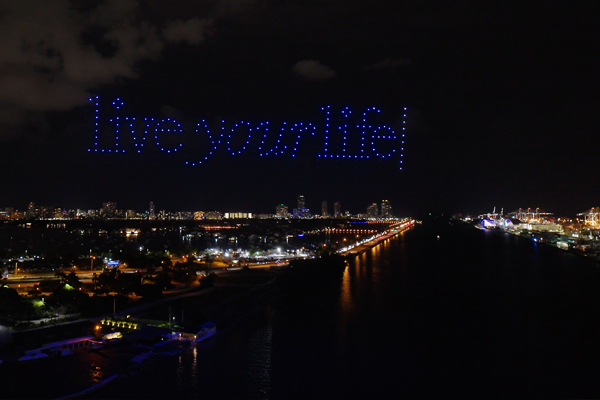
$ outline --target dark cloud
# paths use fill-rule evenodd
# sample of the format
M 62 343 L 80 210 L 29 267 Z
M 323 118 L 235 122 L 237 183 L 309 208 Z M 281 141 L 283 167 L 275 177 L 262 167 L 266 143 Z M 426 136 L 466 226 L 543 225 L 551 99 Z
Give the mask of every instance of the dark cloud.
M 303 60 L 296 63 L 292 68 L 293 72 L 297 73 L 299 75 L 308 80 L 315 81 L 324 80 L 332 78 L 336 76 L 335 70 L 330 67 L 323 65 L 318 61 L 310 59 L 311 60 Z
M 395 70 L 396 68 L 408 65 L 412 61 L 404 58 L 396 59 L 386 58 L 374 64 L 363 67 L 363 69 L 368 70 Z
M 60 111 L 68 110 L 85 103 L 90 91 L 102 85 L 113 83 L 119 78 L 137 78 L 136 65 L 140 60 L 157 60 L 168 43 L 185 43 L 196 45 L 201 44 L 213 23 L 214 15 L 220 15 L 229 10 L 238 10 L 246 1 L 221 0 L 214 5 L 214 9 L 204 17 L 195 16 L 184 19 L 172 19 L 162 22 L 146 17 L 138 0 L 108 0 L 92 8 L 77 8 L 75 3 L 68 0 L 41 1 L 31 0 L 10 1 L 0 0 L 0 126 L 14 126 L 24 122 L 23 118 L 35 112 Z
M 212 21 L 207 18 L 199 18 L 195 17 L 186 21 L 178 20 L 166 22 L 167 23 L 162 32 L 165 39 L 171 42 L 186 42 L 193 45 L 198 45 L 204 40 L 204 36 L 207 31 L 212 25 Z

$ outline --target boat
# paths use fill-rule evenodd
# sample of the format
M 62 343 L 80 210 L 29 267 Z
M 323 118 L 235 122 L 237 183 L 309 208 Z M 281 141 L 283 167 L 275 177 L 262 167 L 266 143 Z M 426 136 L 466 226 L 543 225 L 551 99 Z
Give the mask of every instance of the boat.
M 200 325 L 200 329 L 195 336 L 196 336 L 193 341 L 193 343 L 198 343 L 207 339 L 212 336 L 216 334 L 216 326 L 214 323 L 210 322 L 203 323 L 205 324 Z
M 503 208 L 500 213 L 496 213 L 496 207 L 494 207 L 493 212 L 481 215 L 479 217 L 481 220 L 479 227 L 482 229 L 502 229 L 505 224 L 505 219 L 503 216 Z

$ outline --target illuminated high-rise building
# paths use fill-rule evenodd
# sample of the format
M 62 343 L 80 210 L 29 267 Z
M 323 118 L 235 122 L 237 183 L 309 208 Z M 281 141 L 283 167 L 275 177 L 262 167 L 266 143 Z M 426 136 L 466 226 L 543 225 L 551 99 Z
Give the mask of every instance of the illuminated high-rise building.
M 322 204 L 322 212 L 321 216 L 324 218 L 328 217 L 328 208 L 327 201 L 323 201 Z
M 33 202 L 29 203 L 28 208 L 25 214 L 25 217 L 29 219 L 33 219 L 38 217 L 39 215 L 39 208 L 34 204 L 36 203 Z
M 293 217 L 296 218 L 311 218 L 310 210 L 306 208 L 301 208 L 303 209 L 293 209 Z
M 371 205 L 367 207 L 367 218 L 377 218 L 378 216 L 378 207 L 377 203 L 372 203 Z
M 306 208 L 305 198 L 303 195 L 299 195 L 298 198 L 298 206 L 294 211 L 294 218 L 310 218 L 310 213 L 309 209 Z
M 289 215 L 288 208 L 287 206 L 283 204 L 280 204 L 276 206 L 276 213 L 275 213 L 277 218 L 288 218 Z
M 149 210 L 148 217 L 150 220 L 154 220 L 155 218 L 155 216 L 154 205 L 152 201 L 149 204 Z
M 117 203 L 115 202 L 105 202 L 107 203 L 103 203 L 103 205 L 100 211 L 100 217 L 106 219 L 110 218 L 114 218 L 116 215 L 117 208 Z
M 391 205 L 389 201 L 390 200 L 382 200 L 381 207 L 381 217 L 384 218 L 388 218 L 392 217 L 392 212 Z
M 305 201 L 305 197 L 303 195 L 299 195 L 298 198 L 298 204 L 297 209 L 301 210 L 306 208 Z
M 210 211 L 205 213 L 205 219 L 215 220 L 218 219 L 222 219 L 222 215 L 221 212 L 215 211 Z
M 334 216 L 335 218 L 339 218 L 342 216 L 341 211 L 341 206 L 339 202 L 335 202 L 334 205 Z

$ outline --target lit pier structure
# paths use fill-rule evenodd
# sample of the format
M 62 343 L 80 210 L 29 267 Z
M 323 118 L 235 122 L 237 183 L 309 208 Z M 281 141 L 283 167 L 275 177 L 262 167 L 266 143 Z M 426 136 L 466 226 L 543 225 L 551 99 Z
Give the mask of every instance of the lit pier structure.
M 513 225 L 513 229 L 520 231 L 560 233 L 564 231 L 564 227 L 560 224 L 556 223 L 552 217 L 554 214 L 544 211 L 539 208 L 534 209 L 530 208 L 524 209 L 519 207 L 519 209 L 509 214 L 510 218 L 517 219 L 520 223 Z
M 524 209 L 519 207 L 519 209 L 508 214 L 512 218 L 517 219 L 522 222 L 531 223 L 540 223 L 553 215 L 553 213 L 546 212 L 538 208 L 533 209 L 531 208 Z
M 599 227 L 600 225 L 600 207 L 592 207 L 592 208 L 584 212 L 580 213 L 577 214 L 578 217 L 584 217 L 584 224 L 588 226 L 595 227 Z
M 403 219 L 393 223 L 385 230 L 372 236 L 359 241 L 337 250 L 337 253 L 343 255 L 357 255 L 361 254 L 367 250 L 385 240 L 395 236 L 414 226 L 416 222 L 415 220 L 408 218 Z

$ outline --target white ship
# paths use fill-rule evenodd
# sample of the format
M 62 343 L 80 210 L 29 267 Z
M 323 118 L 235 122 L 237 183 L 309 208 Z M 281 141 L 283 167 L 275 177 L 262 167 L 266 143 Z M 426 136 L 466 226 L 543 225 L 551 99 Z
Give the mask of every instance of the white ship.
M 496 213 L 496 207 L 494 207 L 493 212 L 481 215 L 478 217 L 481 219 L 480 228 L 485 229 L 503 229 L 508 221 L 509 222 L 511 221 L 506 219 L 503 216 L 503 207 L 500 212 L 501 213 Z

